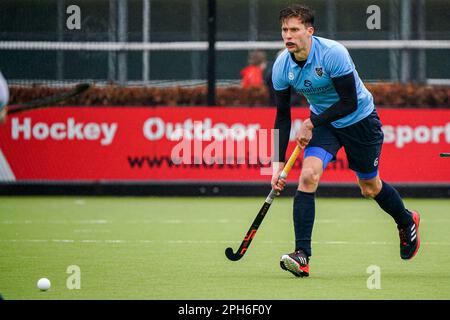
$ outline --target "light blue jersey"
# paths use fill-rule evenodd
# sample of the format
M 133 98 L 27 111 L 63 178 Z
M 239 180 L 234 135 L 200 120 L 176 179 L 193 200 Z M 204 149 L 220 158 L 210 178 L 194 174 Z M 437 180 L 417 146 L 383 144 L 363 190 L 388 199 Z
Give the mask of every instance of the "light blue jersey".
M 295 90 L 305 96 L 309 103 L 311 111 L 318 115 L 338 101 L 339 97 L 332 83 L 332 78 L 340 77 L 353 72 L 355 78 L 358 106 L 356 111 L 332 123 L 333 127 L 340 128 L 345 127 L 353 124 L 368 116 L 374 109 L 373 97 L 369 91 L 368 91 L 359 77 L 354 64 L 346 48 L 338 42 L 320 37 L 313 36 L 311 48 L 306 62 L 303 68 L 300 68 L 292 58 L 287 49 L 282 52 L 276 60 L 273 67 L 272 76 L 273 85 L 275 90 L 282 90 L 286 89 L 290 86 Z
M 7 84 L 0 71 L 0 111 L 7 105 L 9 97 L 9 93 Z

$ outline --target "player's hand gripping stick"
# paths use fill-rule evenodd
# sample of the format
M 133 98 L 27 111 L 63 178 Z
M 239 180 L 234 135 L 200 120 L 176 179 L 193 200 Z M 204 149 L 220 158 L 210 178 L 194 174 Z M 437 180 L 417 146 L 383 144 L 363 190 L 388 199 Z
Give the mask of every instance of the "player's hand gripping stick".
M 225 254 L 229 260 L 234 261 L 241 259 L 246 252 L 259 227 L 262 222 L 272 203 L 275 197 L 281 194 L 273 188 L 272 188 L 264 203 L 253 222 L 236 253 L 235 253 L 231 247 L 226 248 Z M 279 179 L 285 179 L 288 175 L 294 164 L 301 150 L 298 145 L 294 150 L 280 175 Z

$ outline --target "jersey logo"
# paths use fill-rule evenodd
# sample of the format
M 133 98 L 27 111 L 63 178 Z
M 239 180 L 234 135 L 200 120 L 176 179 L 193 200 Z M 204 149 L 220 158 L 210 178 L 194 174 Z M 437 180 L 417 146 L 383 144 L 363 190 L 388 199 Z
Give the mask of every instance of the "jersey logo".
M 310 87 L 312 84 L 313 83 L 309 80 L 304 80 L 304 86 L 306 87 Z
M 293 72 L 289 72 L 288 74 L 288 78 L 289 80 L 293 80 L 294 78 L 294 73 Z
M 320 77 L 322 77 L 323 73 L 323 71 L 322 67 L 319 67 L 315 68 L 315 70 L 316 74 Z

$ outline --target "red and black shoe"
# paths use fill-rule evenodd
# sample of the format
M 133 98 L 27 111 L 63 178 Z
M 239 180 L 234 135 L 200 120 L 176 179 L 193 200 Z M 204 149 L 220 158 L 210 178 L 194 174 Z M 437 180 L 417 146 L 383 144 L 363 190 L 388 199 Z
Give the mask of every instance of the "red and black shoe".
M 299 277 L 309 277 L 309 259 L 303 251 L 299 250 L 292 253 L 283 255 L 280 260 L 280 267 L 284 270 L 291 272 L 294 276 Z
M 408 226 L 404 228 L 399 228 L 400 246 L 400 255 L 403 260 L 408 260 L 414 257 L 418 251 L 420 246 L 419 228 L 420 218 L 419 213 L 415 211 L 411 211 L 412 217 L 414 222 Z

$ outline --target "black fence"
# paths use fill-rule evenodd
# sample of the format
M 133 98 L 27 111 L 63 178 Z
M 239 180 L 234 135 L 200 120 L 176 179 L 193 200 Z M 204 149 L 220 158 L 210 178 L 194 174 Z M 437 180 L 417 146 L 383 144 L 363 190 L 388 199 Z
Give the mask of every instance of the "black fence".
M 133 182 L 57 182 L 18 182 L 14 183 L 0 183 L 0 196 L 40 196 L 44 195 L 59 196 L 142 196 L 181 197 L 265 197 L 270 191 L 270 183 L 216 183 L 194 182 L 167 183 Z M 450 184 L 393 184 L 403 197 L 422 198 L 450 198 Z M 355 198 L 362 197 L 359 188 L 356 184 L 328 184 L 320 185 L 317 192 L 317 197 L 336 197 Z M 282 196 L 293 196 L 296 190 L 296 184 L 288 184 Z

